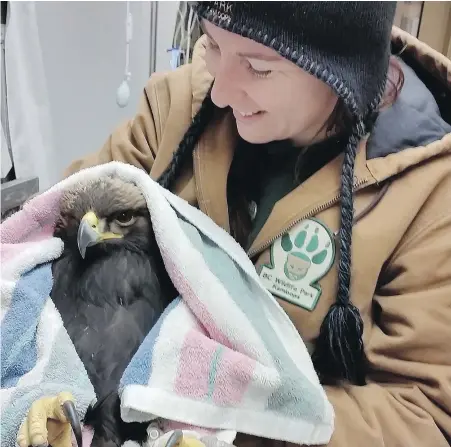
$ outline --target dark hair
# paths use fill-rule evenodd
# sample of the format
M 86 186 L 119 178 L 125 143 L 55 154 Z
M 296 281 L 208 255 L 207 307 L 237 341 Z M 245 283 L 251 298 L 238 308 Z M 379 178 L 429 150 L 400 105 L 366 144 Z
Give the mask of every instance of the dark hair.
M 194 117 L 188 129 L 174 154 L 170 164 L 163 173 L 158 180 L 158 183 L 168 190 L 172 188 L 176 179 L 182 171 L 183 167 L 190 159 L 200 137 L 203 133 L 211 119 L 215 111 L 215 107 L 211 99 L 211 86 L 197 113 Z
M 360 140 L 366 133 L 365 125 L 358 123 L 351 131 L 344 153 L 341 178 L 341 217 L 338 241 L 339 247 L 338 276 L 338 288 L 336 301 L 332 304 L 322 322 L 314 351 L 312 355 L 312 361 L 323 383 L 328 383 L 343 379 L 348 380 L 358 385 L 363 385 L 365 381 L 367 362 L 363 347 L 363 323 L 359 311 L 350 300 L 351 257 L 352 230 L 354 214 L 353 203 L 354 167 L 357 148 Z
M 351 247 L 353 216 L 353 196 L 354 166 L 357 147 L 360 139 L 370 130 L 371 124 L 355 121 L 340 98 L 334 110 L 326 123 L 328 133 L 349 135 L 344 152 L 344 159 L 342 168 L 341 207 L 341 222 L 339 234 L 340 253 L 338 271 L 338 292 L 336 302 L 332 305 L 321 326 L 316 348 L 312 358 L 317 372 L 323 380 L 345 379 L 357 384 L 365 383 L 366 363 L 362 340 L 363 324 L 359 311 L 350 301 L 349 295 L 351 272 Z M 249 214 L 249 198 L 258 199 L 259 191 L 256 164 L 256 157 L 262 163 L 263 151 L 253 152 L 252 145 L 240 144 L 240 150 L 236 152 L 228 175 L 227 192 L 231 235 L 245 248 L 252 224 Z M 211 101 L 211 87 L 174 155 L 170 164 L 158 181 L 166 188 L 170 189 L 185 163 L 190 157 L 200 137 L 212 118 L 215 108 Z M 379 110 L 389 106 L 395 102 L 402 88 L 404 79 L 402 69 L 393 55 L 390 59 L 385 92 L 379 106 Z M 349 333 L 342 334 L 342 329 Z
M 353 198 L 354 178 L 354 167 L 357 148 L 360 140 L 366 133 L 370 132 L 379 111 L 393 104 L 396 100 L 402 88 L 404 79 L 402 70 L 395 58 L 391 56 L 387 76 L 386 87 L 378 108 L 366 122 L 357 122 L 352 125 L 352 117 L 343 106 L 343 102 L 339 100 L 335 111 L 332 115 L 334 121 L 328 125 L 328 129 L 334 129 L 334 133 L 343 133 L 349 135 L 344 153 L 341 180 L 341 217 L 338 241 L 339 246 L 338 283 L 337 297 L 323 320 L 312 357 L 313 364 L 323 383 L 332 383 L 342 379 L 358 385 L 364 385 L 368 367 L 368 362 L 364 351 L 363 338 L 363 323 L 359 310 L 350 300 L 351 260 L 352 231 L 354 216 Z
M 379 106 L 378 111 L 380 111 L 392 105 L 397 99 L 402 89 L 404 82 L 404 75 L 401 67 L 396 57 L 391 55 L 389 62 L 389 65 L 387 75 L 387 81 L 385 91 Z M 349 133 L 353 124 L 353 120 L 343 100 L 339 98 L 335 107 L 325 124 L 327 133 L 330 134 L 331 132 L 338 133 Z

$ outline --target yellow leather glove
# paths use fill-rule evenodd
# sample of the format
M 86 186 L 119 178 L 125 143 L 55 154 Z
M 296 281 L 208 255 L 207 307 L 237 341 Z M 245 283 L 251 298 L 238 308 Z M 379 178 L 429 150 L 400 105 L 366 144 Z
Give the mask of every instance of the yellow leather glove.
M 193 437 L 184 436 L 179 442 L 177 445 L 179 447 L 205 447 L 205 444 L 199 440 Z
M 50 444 L 53 447 L 71 447 L 72 429 L 63 408 L 63 403 L 72 402 L 74 405 L 74 399 L 71 393 L 67 392 L 61 392 L 57 396 L 49 397 L 43 397 L 33 402 L 26 418 L 20 428 L 17 437 L 17 442 L 20 447 L 39 446 L 46 446 Z
M 189 433 L 185 432 L 184 433 L 180 430 L 175 430 L 171 435 L 167 434 L 158 440 L 153 445 L 153 447 L 233 447 L 232 445 L 225 442 L 219 440 L 213 436 L 206 436 L 199 439 L 195 436 Z

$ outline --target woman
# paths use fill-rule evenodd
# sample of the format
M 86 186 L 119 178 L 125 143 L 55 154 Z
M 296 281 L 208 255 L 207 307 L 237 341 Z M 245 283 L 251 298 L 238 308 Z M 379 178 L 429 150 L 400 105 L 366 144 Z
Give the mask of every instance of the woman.
M 100 152 L 72 164 L 67 173 L 117 159 L 145 169 L 151 176 L 203 211 L 238 240 L 255 263 L 264 284 L 274 293 L 310 348 L 314 364 L 336 413 L 336 429 L 328 446 L 448 446 L 451 439 L 451 61 L 392 25 L 395 3 L 383 2 L 201 2 L 196 7 L 206 34 L 196 44 L 192 63 L 167 74 L 153 75 L 147 84 L 137 117 L 115 131 Z M 237 437 L 236 445 L 254 445 L 260 441 L 245 435 Z

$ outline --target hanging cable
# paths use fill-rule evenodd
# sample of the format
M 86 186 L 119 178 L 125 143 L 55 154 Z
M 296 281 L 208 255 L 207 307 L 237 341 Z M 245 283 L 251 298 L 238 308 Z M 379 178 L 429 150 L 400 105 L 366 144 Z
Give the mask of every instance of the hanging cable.
M 127 12 L 126 15 L 126 41 L 125 64 L 125 68 L 124 79 L 117 90 L 116 95 L 116 101 L 119 107 L 124 107 L 128 104 L 130 96 L 130 91 L 129 82 L 131 78 L 131 73 L 129 67 L 130 53 L 130 43 L 132 39 L 133 24 L 132 15 L 130 11 L 130 3 L 128 0 L 126 3 Z

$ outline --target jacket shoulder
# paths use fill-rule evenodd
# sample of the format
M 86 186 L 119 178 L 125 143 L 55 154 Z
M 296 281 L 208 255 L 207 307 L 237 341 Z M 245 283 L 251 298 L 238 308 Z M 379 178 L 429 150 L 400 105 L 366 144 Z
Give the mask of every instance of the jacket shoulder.
M 191 83 L 192 73 L 192 69 L 190 65 L 184 65 L 172 71 L 152 74 L 145 86 L 145 95 L 147 99 L 154 118 L 155 125 L 157 130 L 163 131 L 170 111 L 175 108 L 181 113 L 187 113 L 192 107 L 192 88 Z
M 192 119 L 200 107 L 208 91 L 213 79 L 206 69 L 203 59 L 199 60 L 200 56 L 196 53 L 193 63 L 181 66 L 171 71 L 152 74 L 147 83 L 145 89 L 146 97 L 147 97 L 153 114 L 157 129 L 163 130 L 168 123 L 170 129 L 172 123 L 167 121 L 170 118 L 175 117 L 183 120 L 187 118 Z

